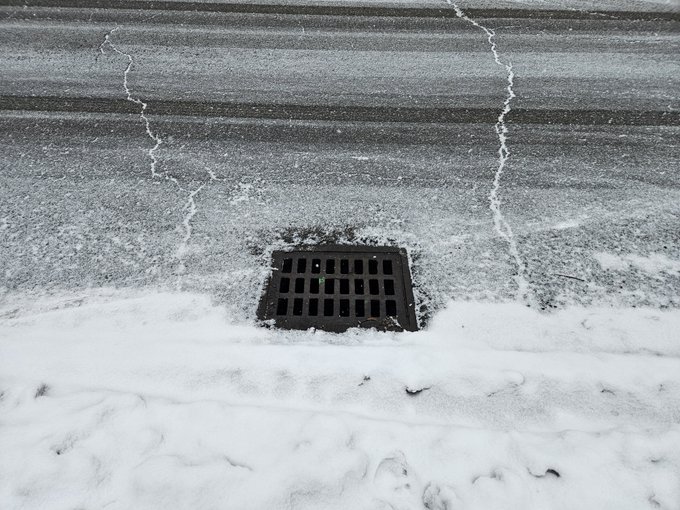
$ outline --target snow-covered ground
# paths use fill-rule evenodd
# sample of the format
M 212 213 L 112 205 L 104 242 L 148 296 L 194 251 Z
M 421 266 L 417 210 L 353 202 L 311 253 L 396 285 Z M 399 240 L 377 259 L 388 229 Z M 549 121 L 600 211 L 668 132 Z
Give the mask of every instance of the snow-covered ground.
M 517 304 L 451 302 L 422 332 L 403 334 L 355 331 L 342 335 L 277 331 L 234 321 L 204 295 L 101 290 L 46 298 L 5 300 L 0 315 L 0 508 L 219 509 L 569 509 L 679 509 L 680 497 L 680 310 L 572 308 L 545 315 Z

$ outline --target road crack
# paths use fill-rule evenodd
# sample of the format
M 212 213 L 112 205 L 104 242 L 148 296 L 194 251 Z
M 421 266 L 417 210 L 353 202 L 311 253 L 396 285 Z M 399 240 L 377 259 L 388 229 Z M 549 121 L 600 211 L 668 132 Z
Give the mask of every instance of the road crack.
M 147 154 L 151 161 L 150 166 L 151 174 L 152 178 L 163 177 L 168 180 L 172 181 L 181 188 L 177 180 L 173 177 L 167 174 L 160 174 L 155 170 L 158 162 L 155 153 L 163 142 L 161 138 L 151 130 L 150 122 L 145 113 L 149 105 L 137 97 L 133 96 L 129 87 L 128 76 L 132 69 L 134 63 L 134 59 L 131 55 L 120 50 L 114 45 L 111 39 L 114 33 L 122 27 L 117 26 L 105 35 L 104 41 L 99 45 L 99 50 L 102 55 L 106 55 L 104 48 L 108 46 L 111 50 L 118 54 L 127 58 L 128 63 L 123 75 L 123 86 L 127 100 L 141 107 L 140 116 L 144 123 L 147 135 L 153 140 L 154 146 L 148 150 Z
M 186 271 L 186 266 L 185 261 L 189 243 L 192 233 L 192 226 L 191 221 L 196 213 L 197 209 L 195 198 L 198 193 L 200 193 L 207 183 L 203 183 L 197 188 L 189 193 L 189 195 L 183 209 L 185 213 L 182 223 L 184 230 L 184 236 L 179 245 L 176 252 L 176 257 L 178 261 L 178 271 L 177 290 L 181 290 L 182 286 L 182 278 Z
M 133 70 L 134 62 L 132 55 L 121 50 L 112 43 L 112 35 L 122 27 L 117 26 L 106 34 L 103 41 L 99 47 L 99 51 L 102 55 L 106 55 L 105 48 L 109 48 L 117 54 L 126 58 L 128 62 L 123 74 L 123 87 L 127 100 L 139 106 L 140 110 L 139 115 L 144 124 L 147 136 L 155 143 L 147 152 L 150 163 L 151 179 L 161 178 L 171 182 L 183 193 L 188 193 L 187 199 L 182 208 L 184 214 L 181 223 L 184 234 L 175 252 L 175 257 L 177 261 L 177 290 L 181 290 L 183 277 L 186 272 L 186 256 L 188 252 L 188 247 L 193 231 L 191 222 L 197 211 L 197 207 L 195 198 L 208 183 L 204 182 L 193 190 L 188 190 L 181 185 L 178 179 L 166 172 L 157 172 L 158 159 L 155 153 L 160 147 L 163 142 L 162 138 L 152 130 L 150 120 L 146 114 L 148 103 L 133 95 L 129 85 L 129 73 Z M 213 171 L 208 171 L 211 181 L 216 180 Z
M 511 62 L 504 62 L 500 56 L 495 38 L 495 31 L 480 24 L 466 15 L 458 6 L 450 0 L 446 0 L 454 9 L 459 18 L 480 29 L 486 34 L 488 43 L 496 65 L 504 69 L 507 77 L 506 96 L 504 100 L 502 109 L 495 125 L 495 130 L 499 141 L 498 162 L 491 189 L 488 195 L 489 205 L 493 215 L 494 226 L 497 233 L 507 244 L 509 253 L 516 266 L 516 273 L 514 277 L 518 290 L 518 297 L 525 302 L 529 302 L 529 284 L 526 275 L 526 266 L 521 257 L 513 231 L 509 223 L 504 216 L 502 211 L 500 194 L 501 180 L 511 153 L 508 146 L 508 129 L 505 119 L 511 109 L 511 104 L 516 95 L 514 91 L 514 72 Z

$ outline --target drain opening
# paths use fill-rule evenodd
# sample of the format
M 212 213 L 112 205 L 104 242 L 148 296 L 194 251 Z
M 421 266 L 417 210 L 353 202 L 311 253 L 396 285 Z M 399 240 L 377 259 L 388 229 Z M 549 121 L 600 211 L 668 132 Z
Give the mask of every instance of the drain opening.
M 290 252 L 276 251 L 272 254 L 272 272 L 259 306 L 258 317 L 262 320 L 273 320 L 277 327 L 288 329 L 306 329 L 312 327 L 329 331 L 340 332 L 352 327 L 371 327 L 383 330 L 399 331 L 404 330 L 413 331 L 417 330 L 410 273 L 405 250 L 391 247 L 337 246 L 307 246 Z

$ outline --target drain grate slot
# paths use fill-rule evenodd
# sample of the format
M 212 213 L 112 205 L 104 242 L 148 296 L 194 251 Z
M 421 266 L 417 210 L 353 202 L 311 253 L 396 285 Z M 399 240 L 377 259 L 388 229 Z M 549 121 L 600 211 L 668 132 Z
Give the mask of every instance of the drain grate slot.
M 272 273 L 261 301 L 258 315 L 261 320 L 274 320 L 277 327 L 289 329 L 305 329 L 313 327 L 329 331 L 340 332 L 352 327 L 372 327 L 383 330 L 399 331 L 404 330 L 413 331 L 417 330 L 410 273 L 405 250 L 390 247 L 332 246 L 302 247 L 294 251 L 275 251 L 272 255 Z

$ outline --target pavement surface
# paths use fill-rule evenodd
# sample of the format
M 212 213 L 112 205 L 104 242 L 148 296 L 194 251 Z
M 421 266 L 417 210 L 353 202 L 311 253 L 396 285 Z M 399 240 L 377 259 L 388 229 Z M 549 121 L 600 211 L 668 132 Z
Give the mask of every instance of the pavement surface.
M 422 320 L 450 299 L 518 300 L 545 310 L 577 304 L 680 307 L 680 14 L 673 3 L 603 2 L 599 12 L 578 9 L 568 2 L 461 3 L 461 10 L 445 3 L 287 5 L 208 2 L 117 1 L 40 1 L 0 3 L 0 129 L 4 148 L 0 155 L 0 288 L 5 301 L 24 294 L 102 287 L 167 288 L 206 292 L 241 320 L 253 319 L 272 248 L 304 242 L 361 242 L 404 246 L 409 250 Z

